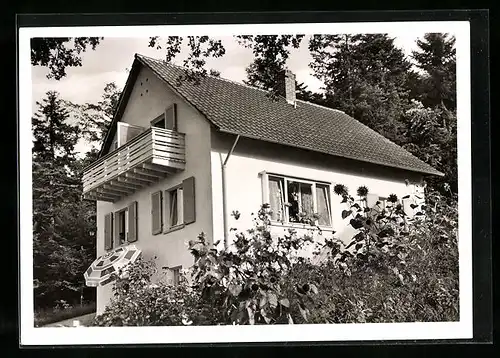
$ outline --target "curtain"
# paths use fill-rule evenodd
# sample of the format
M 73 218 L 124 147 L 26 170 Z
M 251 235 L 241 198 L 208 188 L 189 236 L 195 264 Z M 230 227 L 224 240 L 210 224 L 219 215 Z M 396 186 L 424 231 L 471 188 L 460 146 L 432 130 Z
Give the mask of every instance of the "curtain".
M 317 207 L 319 216 L 318 223 L 320 225 L 327 226 L 331 226 L 331 216 L 330 214 L 328 188 L 327 186 L 317 185 L 316 188 Z
M 170 226 L 174 226 L 177 225 L 178 218 L 177 207 L 177 190 L 173 190 L 170 195 Z
M 283 206 L 284 202 L 283 193 L 283 183 L 282 179 L 276 178 L 269 178 L 269 194 L 270 208 L 272 212 L 271 215 L 271 219 L 279 221 L 283 219 L 283 211 L 284 207 Z
M 301 204 L 301 211 L 307 215 L 309 216 L 313 214 L 314 212 L 313 198 L 312 189 L 312 185 L 310 184 L 302 184 L 301 182 L 300 186 Z

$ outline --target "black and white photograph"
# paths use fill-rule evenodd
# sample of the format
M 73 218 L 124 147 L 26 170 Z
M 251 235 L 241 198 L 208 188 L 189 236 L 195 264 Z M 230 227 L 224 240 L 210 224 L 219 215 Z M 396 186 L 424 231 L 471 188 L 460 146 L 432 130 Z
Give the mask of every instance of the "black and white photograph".
M 34 28 L 21 28 L 19 44 L 20 81 L 21 289 L 21 345 L 192 343 L 447 339 L 472 338 L 472 314 L 469 27 L 467 22 L 415 22 L 230 25 L 191 25 Z

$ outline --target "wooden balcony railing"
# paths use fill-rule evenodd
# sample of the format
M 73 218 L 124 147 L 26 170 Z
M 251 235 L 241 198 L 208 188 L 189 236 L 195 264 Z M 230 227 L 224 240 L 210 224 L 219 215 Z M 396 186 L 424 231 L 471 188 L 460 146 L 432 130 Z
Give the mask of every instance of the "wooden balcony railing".
M 153 127 L 143 132 L 120 147 L 96 161 L 84 170 L 83 179 L 83 192 L 84 198 L 92 200 L 100 200 L 114 202 L 144 187 L 153 184 L 168 175 L 185 169 L 185 141 L 184 134 L 170 130 Z

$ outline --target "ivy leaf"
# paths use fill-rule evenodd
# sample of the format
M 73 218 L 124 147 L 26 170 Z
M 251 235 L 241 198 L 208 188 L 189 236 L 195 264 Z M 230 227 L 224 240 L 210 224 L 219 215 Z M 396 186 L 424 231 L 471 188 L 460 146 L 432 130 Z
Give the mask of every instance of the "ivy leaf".
M 260 311 L 261 316 L 263 317 L 267 324 L 268 324 L 272 321 L 271 320 L 267 315 L 266 311 L 262 308 Z
M 360 232 L 354 236 L 353 239 L 357 242 L 358 242 L 364 239 L 365 237 L 364 233 L 362 232 Z
M 362 221 L 361 221 L 357 219 L 351 219 L 350 222 L 351 226 L 355 229 L 359 229 L 359 228 L 363 227 L 363 225 Z
M 284 298 L 280 300 L 280 304 L 285 307 L 289 308 L 290 304 L 289 300 L 286 298 Z
M 305 321 L 308 322 L 308 313 L 309 313 L 306 307 L 302 303 L 300 304 L 299 305 L 299 309 L 302 316 Z
M 228 287 L 229 290 L 232 295 L 236 297 L 237 296 L 241 293 L 242 289 L 241 285 L 231 284 Z
M 310 284 L 310 288 L 311 292 L 314 292 L 312 293 L 317 294 L 318 292 L 318 287 L 317 289 L 316 285 L 312 284 Z
M 275 308 L 276 308 L 278 304 L 278 300 L 276 294 L 272 293 L 269 293 L 267 296 L 267 298 L 269 302 L 270 307 L 274 309 Z
M 343 210 L 342 213 L 342 219 L 344 219 L 353 213 L 352 212 L 351 210 Z
M 262 309 L 268 302 L 268 300 L 265 294 L 263 296 L 262 294 L 259 305 Z

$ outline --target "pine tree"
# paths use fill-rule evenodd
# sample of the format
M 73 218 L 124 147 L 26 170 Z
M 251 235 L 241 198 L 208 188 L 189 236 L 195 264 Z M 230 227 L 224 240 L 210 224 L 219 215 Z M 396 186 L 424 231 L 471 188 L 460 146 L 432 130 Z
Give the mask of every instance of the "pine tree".
M 399 135 L 402 126 L 401 117 L 410 104 L 408 83 L 411 64 L 406 58 L 403 51 L 395 46 L 394 40 L 386 34 L 358 34 L 356 35 L 316 35 L 311 38 L 309 46 L 313 60 L 311 67 L 314 71 L 316 77 L 322 80 L 325 84 L 327 105 L 344 111 L 358 120 L 392 140 L 399 143 L 401 139 Z
M 55 300 L 74 298 L 83 286 L 83 272 L 88 264 L 88 253 L 93 251 L 94 244 L 89 236 L 88 229 L 93 226 L 86 223 L 92 220 L 83 215 L 86 209 L 82 204 L 81 195 L 81 177 L 74 151 L 74 146 L 78 138 L 78 126 L 67 123 L 69 116 L 57 92 L 48 92 L 44 101 L 37 103 L 39 109 L 32 118 L 33 138 L 33 216 L 34 226 L 33 235 L 35 306 L 53 305 Z
M 452 111 L 456 109 L 456 61 L 455 38 L 444 33 L 426 33 L 423 39 L 417 40 L 418 51 L 413 51 L 412 55 L 417 66 L 424 72 L 421 81 L 421 89 L 419 95 L 419 99 L 425 106 L 429 107 L 442 106 L 444 109 Z

